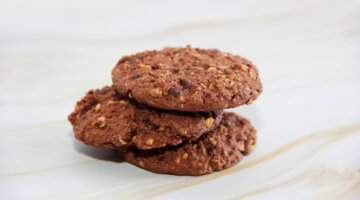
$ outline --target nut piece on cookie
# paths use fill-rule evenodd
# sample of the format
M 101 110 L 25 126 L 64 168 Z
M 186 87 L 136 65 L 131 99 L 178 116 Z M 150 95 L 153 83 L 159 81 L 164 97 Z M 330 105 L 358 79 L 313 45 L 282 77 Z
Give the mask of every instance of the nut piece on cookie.
M 98 103 L 95 108 L 95 112 L 99 112 L 101 109 L 101 105 L 102 104 Z
M 101 122 L 98 127 L 101 128 L 105 127 L 106 123 L 106 118 L 103 116 L 102 116 L 97 119 Z
M 154 89 L 150 90 L 149 94 L 153 97 L 160 98 L 162 95 L 162 90 L 159 88 Z
M 205 121 L 206 126 L 209 128 L 213 125 L 213 123 L 214 119 L 212 117 L 208 117 Z

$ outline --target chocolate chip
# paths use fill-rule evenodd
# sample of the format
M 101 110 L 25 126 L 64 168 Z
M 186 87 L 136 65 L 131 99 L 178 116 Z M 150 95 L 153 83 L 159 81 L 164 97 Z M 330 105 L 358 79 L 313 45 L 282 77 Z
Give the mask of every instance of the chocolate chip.
M 137 74 L 139 75 L 135 75 L 131 77 L 130 76 L 130 80 L 135 80 L 142 77 L 142 74 Z
M 137 130 L 136 129 L 132 129 L 130 133 L 131 133 L 131 137 L 132 137 L 136 136 L 137 132 Z
M 180 95 L 180 89 L 177 87 L 172 87 L 168 90 L 168 94 L 172 96 L 177 97 Z
M 217 153 L 217 149 L 211 146 L 211 147 L 206 148 L 206 153 L 207 151 L 208 155 L 215 155 Z
M 191 89 L 192 85 L 191 87 L 191 82 L 188 80 L 184 79 L 180 79 L 180 82 L 181 86 L 185 87 L 183 88 Z
M 166 162 L 167 163 L 168 162 L 168 158 L 167 158 L 164 156 L 160 156 L 158 159 L 158 161 L 162 162 Z
M 159 126 L 153 123 L 150 119 L 146 118 L 147 119 L 143 120 L 144 125 L 154 130 L 160 129 L 159 128 Z
M 161 67 L 158 66 L 152 66 L 152 70 L 157 70 Z

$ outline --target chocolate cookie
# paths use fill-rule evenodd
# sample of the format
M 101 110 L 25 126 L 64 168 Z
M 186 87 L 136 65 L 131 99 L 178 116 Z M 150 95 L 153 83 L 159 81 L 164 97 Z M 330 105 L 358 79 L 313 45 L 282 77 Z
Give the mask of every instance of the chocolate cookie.
M 211 173 L 215 171 L 219 171 L 231 167 L 241 160 L 242 156 L 250 153 L 254 147 L 256 140 L 256 131 L 251 125 L 249 121 L 232 113 L 224 113 L 222 120 L 217 128 L 201 136 L 198 140 L 193 142 L 189 141 L 183 143 L 177 146 L 168 146 L 163 148 L 147 150 L 139 150 L 133 147 L 121 149 L 117 150 L 124 159 L 128 162 L 150 171 L 157 173 L 165 173 L 179 175 L 199 175 Z
M 165 48 L 160 51 L 147 51 L 129 56 L 124 56 L 117 64 L 112 72 L 112 78 L 115 88 L 123 95 L 127 95 L 131 98 L 135 98 L 138 102 L 143 103 L 155 108 L 184 111 L 209 111 L 236 107 L 243 104 L 251 104 L 258 96 L 262 91 L 262 85 L 259 78 L 258 69 L 248 60 L 239 56 L 221 52 L 215 49 L 207 49 L 192 48 L 188 46 L 184 48 Z
M 85 143 L 96 147 L 115 148 L 124 146 L 135 145 L 137 148 L 144 149 L 158 148 L 167 145 L 176 145 L 187 140 L 195 140 L 200 137 L 203 133 L 213 129 L 218 125 L 222 117 L 222 111 L 203 112 L 195 113 L 189 113 L 154 109 L 138 103 L 118 94 L 113 87 L 104 87 L 103 89 L 93 90 L 89 91 L 83 99 L 76 104 L 75 111 L 69 115 L 68 119 L 72 123 L 75 137 Z

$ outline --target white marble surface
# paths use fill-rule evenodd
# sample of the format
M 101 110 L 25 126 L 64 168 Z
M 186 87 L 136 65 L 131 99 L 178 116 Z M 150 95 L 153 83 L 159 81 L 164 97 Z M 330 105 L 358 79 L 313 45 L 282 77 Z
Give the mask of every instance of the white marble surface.
M 263 0 L 241 1 L 161 1 L 76 1 L 25 1 L 1 0 L 0 8 L 0 199 L 224 199 L 360 199 L 360 1 L 352 0 L 337 1 L 325 0 L 307 1 Z M 183 46 L 187 44 L 205 48 L 217 48 L 247 57 L 258 65 L 264 85 L 264 93 L 253 105 L 234 109 L 239 113 L 250 119 L 258 130 L 259 139 L 254 153 L 231 169 L 201 177 L 182 177 L 153 174 L 119 161 L 111 151 L 94 149 L 74 140 L 71 127 L 66 118 L 73 108 L 74 104 L 87 90 L 111 83 L 110 72 L 117 60 L 123 55 L 147 49 L 158 49 L 164 46 Z

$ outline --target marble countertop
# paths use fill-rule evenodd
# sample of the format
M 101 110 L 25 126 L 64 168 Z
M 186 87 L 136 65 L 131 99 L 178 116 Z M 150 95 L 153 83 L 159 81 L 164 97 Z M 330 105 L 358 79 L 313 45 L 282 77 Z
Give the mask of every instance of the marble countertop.
M 353 0 L 336 1 L 328 0 L 304 1 L 266 0 L 238 1 L 160 1 L 136 1 L 131 2 L 110 0 L 100 1 L 22 1 L 2 0 L 0 6 L 0 199 L 196 199 L 360 199 L 360 2 Z M 240 107 L 232 110 L 250 119 L 258 131 L 258 143 L 253 154 L 244 158 L 239 164 L 227 170 L 209 175 L 198 177 L 177 176 L 153 174 L 123 162 L 111 151 L 89 147 L 75 140 L 67 116 L 73 109 L 74 104 L 90 89 L 98 88 L 111 83 L 110 71 L 121 56 L 148 49 L 159 49 L 165 46 L 183 46 L 187 44 L 204 48 L 215 48 L 241 55 L 250 59 L 258 66 L 264 86 L 264 92 L 253 105 Z

